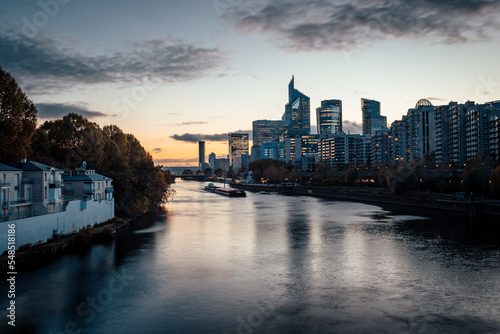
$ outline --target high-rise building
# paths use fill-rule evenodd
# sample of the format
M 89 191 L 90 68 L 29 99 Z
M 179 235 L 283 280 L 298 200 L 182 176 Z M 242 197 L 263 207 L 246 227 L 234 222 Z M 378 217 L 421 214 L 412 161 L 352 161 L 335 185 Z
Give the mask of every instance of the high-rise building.
M 233 163 L 233 159 L 238 155 L 249 155 L 249 133 L 231 133 L 228 135 L 229 147 L 229 155 L 231 166 Z
M 261 144 L 260 149 L 260 159 L 272 159 L 276 160 L 279 156 L 278 151 L 278 145 L 277 143 L 273 141 L 274 142 L 266 142 Z
M 318 134 L 326 136 L 343 132 L 342 131 L 342 100 L 325 100 L 321 102 L 321 107 L 316 109 L 317 115 L 317 120 Z
M 369 164 L 370 158 L 370 137 L 364 136 L 357 134 L 352 134 L 338 133 L 326 138 L 321 139 L 319 146 L 319 157 L 323 165 L 331 167 L 338 166 L 353 165 L 358 167 Z
M 363 135 L 370 136 L 377 131 L 383 130 L 383 131 L 387 130 L 387 117 L 380 115 L 380 102 L 363 98 L 361 99 L 362 119 L 362 125 Z
M 265 142 L 274 142 L 279 143 L 279 137 L 283 134 L 288 130 L 288 124 L 282 121 L 276 120 L 257 120 L 253 122 L 253 146 L 259 146 Z
M 282 121 L 288 125 L 288 134 L 306 135 L 310 134 L 310 98 L 296 89 L 295 90 L 294 83 L 294 77 L 293 77 L 289 84 L 289 100 L 285 107 L 285 112 L 282 117 Z
M 290 162 L 295 163 L 296 160 L 299 160 L 303 157 L 307 155 L 318 155 L 319 135 L 304 135 L 290 134 L 286 133 L 280 137 L 279 154 L 279 160 L 286 162 Z
M 209 156 L 209 164 L 210 168 L 215 169 L 215 165 L 216 155 L 215 153 L 211 153 Z
M 201 170 L 204 166 L 205 162 L 205 141 L 199 141 L 199 164 Z

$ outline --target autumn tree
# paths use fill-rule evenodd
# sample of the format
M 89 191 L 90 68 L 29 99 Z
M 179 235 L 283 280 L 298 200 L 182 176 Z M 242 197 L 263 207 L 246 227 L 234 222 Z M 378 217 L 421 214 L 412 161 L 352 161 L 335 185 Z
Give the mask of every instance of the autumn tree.
M 37 131 L 34 136 L 32 146 L 34 154 L 39 160 L 61 168 L 73 168 L 81 166 L 82 162 L 86 161 L 89 167 L 113 179 L 113 184 L 115 191 L 115 204 L 117 214 L 132 217 L 142 215 L 157 208 L 161 204 L 166 202 L 173 192 L 170 186 L 172 182 L 171 176 L 160 167 L 155 165 L 151 155 L 146 151 L 137 138 L 130 134 L 126 134 L 115 125 L 107 126 L 102 129 L 96 124 L 76 114 L 69 114 L 63 118 L 45 122 Z
M 32 137 L 36 130 L 37 114 L 37 110 L 32 101 L 31 102 L 18 85 L 14 78 L 0 67 L 0 163 L 6 163 L 28 157 L 31 152 L 30 144 Z

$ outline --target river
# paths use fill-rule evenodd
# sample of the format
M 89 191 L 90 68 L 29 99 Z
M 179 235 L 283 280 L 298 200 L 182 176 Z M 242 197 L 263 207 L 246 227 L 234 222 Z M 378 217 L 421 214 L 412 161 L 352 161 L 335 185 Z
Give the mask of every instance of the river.
M 180 181 L 173 186 L 178 193 L 167 206 L 167 212 L 136 224 L 108 244 L 94 246 L 86 253 L 65 256 L 33 270 L 18 274 L 16 282 L 16 332 L 7 326 L 6 281 L 1 283 L 0 333 L 331 333 L 500 333 L 500 245 L 490 233 L 480 233 L 459 217 L 449 214 L 420 216 L 403 209 L 396 212 L 373 205 L 326 200 L 310 197 L 287 197 L 275 195 L 248 193 L 246 198 L 228 198 L 202 190 L 204 183 Z

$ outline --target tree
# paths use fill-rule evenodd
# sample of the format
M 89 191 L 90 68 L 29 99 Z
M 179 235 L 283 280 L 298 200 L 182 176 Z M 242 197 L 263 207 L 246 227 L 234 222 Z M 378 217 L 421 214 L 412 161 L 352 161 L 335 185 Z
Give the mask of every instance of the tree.
M 320 175 L 316 175 L 312 177 L 311 180 L 310 184 L 313 186 L 318 186 L 322 185 L 322 183 L 325 178 L 324 176 Z
M 186 169 L 181 173 L 184 175 L 189 175 L 194 173 L 190 170 L 190 169 Z
M 249 170 L 253 172 L 253 179 L 258 182 L 259 181 L 263 178 L 264 171 L 270 167 L 275 167 L 279 169 L 283 166 L 282 162 L 278 160 L 268 159 L 260 159 L 251 163 L 249 167 Z
M 490 177 L 489 183 L 490 189 L 490 194 L 494 197 L 498 199 L 500 199 L 500 166 L 497 166 L 495 170 L 492 173 Z
M 214 173 L 216 173 L 214 174 L 218 177 L 222 176 L 224 172 L 221 168 L 217 168 Z
M 206 175 L 211 174 L 212 174 L 212 169 L 210 168 L 206 168 L 203 172 L 203 174 L 208 174 Z
M 387 169 L 386 176 L 387 184 L 390 190 L 394 194 L 399 195 L 403 194 L 414 187 L 417 182 L 417 178 L 416 174 L 415 169 L 412 165 L 407 162 L 400 162 L 395 169 Z
M 346 182 L 349 186 L 353 186 L 356 181 L 358 178 L 358 171 L 356 167 L 354 166 L 350 166 L 347 171 L 346 174 L 345 180 Z
M 65 168 L 72 168 L 79 167 L 85 160 L 93 169 L 99 169 L 103 162 L 107 157 L 104 155 L 105 135 L 98 125 L 75 113 L 71 113 L 60 119 L 45 122 L 40 128 L 40 130 L 37 134 L 37 138 L 42 137 L 46 138 L 50 145 L 50 156 L 56 161 L 56 167 Z M 33 141 L 33 148 L 36 149 L 38 144 Z M 45 137 L 40 133 L 40 131 L 45 132 Z
M 488 191 L 489 185 L 490 170 L 494 167 L 494 160 L 489 156 L 487 157 L 476 157 L 468 161 L 464 169 L 464 175 L 463 179 L 464 183 L 464 187 L 467 194 L 472 193 L 477 196 L 482 196 Z
M 28 157 L 31 152 L 30 146 L 32 137 L 36 130 L 37 114 L 37 110 L 33 102 L 29 100 L 18 85 L 14 78 L 0 67 L 0 163 L 6 163 Z
M 115 204 L 117 214 L 134 217 L 139 216 L 154 210 L 167 201 L 174 191 L 169 187 L 172 182 L 171 176 L 160 167 L 154 165 L 152 157 L 132 134 L 125 134 L 116 125 L 107 126 L 102 129 L 95 123 L 91 122 L 77 114 L 69 114 L 61 119 L 45 122 L 37 131 L 33 138 L 32 147 L 36 156 L 44 161 L 50 161 L 53 166 L 64 168 L 74 168 L 80 166 L 85 160 L 90 168 L 113 179 L 113 184 L 115 191 Z

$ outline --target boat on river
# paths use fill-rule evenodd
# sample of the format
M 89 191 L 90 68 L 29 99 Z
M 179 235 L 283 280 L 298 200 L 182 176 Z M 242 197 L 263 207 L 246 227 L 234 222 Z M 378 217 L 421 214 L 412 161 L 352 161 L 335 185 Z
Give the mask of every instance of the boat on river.
M 226 196 L 231 197 L 245 197 L 246 195 L 246 193 L 244 191 L 236 189 L 228 188 L 217 188 L 215 191 L 215 193 Z
M 247 195 L 244 191 L 236 189 L 228 188 L 223 188 L 215 186 L 213 183 L 209 183 L 204 189 L 206 191 L 230 197 L 244 197 Z
M 205 191 L 212 192 L 214 193 L 216 189 L 217 189 L 219 188 L 212 183 L 209 183 L 204 189 Z

